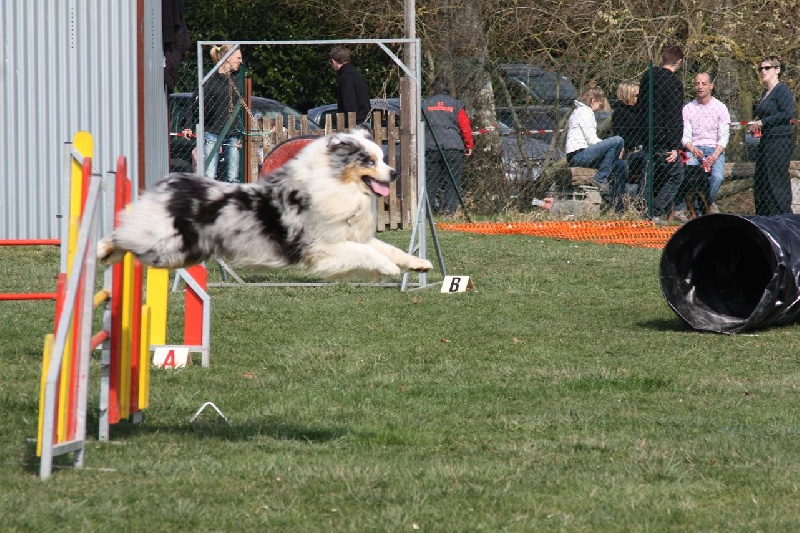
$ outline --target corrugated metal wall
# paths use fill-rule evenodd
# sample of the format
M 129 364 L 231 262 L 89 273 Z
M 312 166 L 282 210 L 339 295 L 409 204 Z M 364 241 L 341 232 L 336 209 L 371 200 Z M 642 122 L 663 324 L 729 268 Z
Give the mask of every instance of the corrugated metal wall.
M 150 185 L 165 174 L 168 167 L 168 137 L 166 100 L 163 87 L 163 55 L 161 49 L 161 0 L 110 2 L 106 0 L 1 0 L 0 5 L 0 31 L 2 62 L 0 74 L 0 127 L 3 131 L 0 147 L 0 239 L 61 237 L 61 200 L 66 178 L 64 146 L 78 130 L 86 130 L 94 136 L 93 170 L 107 179 L 115 168 L 118 155 L 128 157 L 128 172 L 134 182 L 138 182 L 141 165 L 145 182 Z M 143 31 L 140 42 L 137 32 L 140 20 Z M 137 59 L 141 59 L 142 71 L 137 69 Z

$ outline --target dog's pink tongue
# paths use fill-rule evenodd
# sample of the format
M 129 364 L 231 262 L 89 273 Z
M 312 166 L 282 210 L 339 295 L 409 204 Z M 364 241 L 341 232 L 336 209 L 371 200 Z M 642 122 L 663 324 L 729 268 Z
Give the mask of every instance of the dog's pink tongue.
M 388 184 L 383 183 L 373 179 L 369 179 L 369 184 L 374 193 L 380 196 L 389 196 L 390 190 Z

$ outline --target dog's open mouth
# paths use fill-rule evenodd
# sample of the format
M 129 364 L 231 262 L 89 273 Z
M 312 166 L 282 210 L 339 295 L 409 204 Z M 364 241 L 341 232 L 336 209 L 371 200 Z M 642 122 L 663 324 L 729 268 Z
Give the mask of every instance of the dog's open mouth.
M 390 192 L 389 185 L 385 183 L 379 181 L 375 179 L 370 176 L 362 176 L 362 179 L 373 192 L 378 196 L 389 196 Z

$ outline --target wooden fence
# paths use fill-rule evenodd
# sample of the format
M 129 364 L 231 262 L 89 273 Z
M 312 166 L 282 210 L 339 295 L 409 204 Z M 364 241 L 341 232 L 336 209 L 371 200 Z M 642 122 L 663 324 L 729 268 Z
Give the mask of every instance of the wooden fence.
M 383 147 L 388 164 L 397 170 L 397 180 L 390 185 L 390 196 L 377 199 L 376 231 L 410 228 L 412 224 L 416 186 L 416 172 L 411 172 L 410 164 L 402 163 L 415 161 L 410 152 L 410 128 L 402 126 L 403 117 L 397 117 L 395 112 L 389 112 L 383 115 L 381 111 L 374 111 L 372 135 L 376 143 Z M 247 138 L 244 154 L 248 163 L 245 173 L 245 181 L 252 181 L 258 178 L 259 170 L 264 159 L 274 147 L 286 140 L 303 135 L 321 135 L 339 131 L 347 131 L 344 113 L 333 116 L 328 115 L 322 130 L 310 128 L 307 115 L 299 118 L 290 115 L 285 126 L 282 118 L 272 118 L 264 117 L 252 120 L 248 117 L 247 131 L 252 132 Z M 355 122 L 355 115 L 351 113 L 349 119 L 350 124 Z

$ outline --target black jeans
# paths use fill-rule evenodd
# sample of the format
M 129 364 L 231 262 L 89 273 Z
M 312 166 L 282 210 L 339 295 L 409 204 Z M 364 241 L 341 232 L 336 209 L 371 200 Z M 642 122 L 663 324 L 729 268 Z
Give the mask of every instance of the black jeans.
M 769 216 L 792 212 L 791 205 L 792 199 L 791 182 L 789 174 L 789 165 L 794 149 L 794 143 L 791 136 L 780 136 L 772 137 L 764 136 L 760 140 L 756 156 L 753 193 L 756 215 Z
M 463 150 L 426 150 L 425 154 L 426 170 L 426 190 L 433 213 L 454 214 L 459 205 L 458 196 L 454 184 L 461 191 L 461 178 L 463 170 L 465 156 Z
M 653 216 L 664 216 L 669 214 L 672 210 L 677 195 L 684 179 L 683 166 L 679 155 L 675 162 L 669 163 L 665 160 L 668 150 L 660 149 L 656 149 L 653 153 L 653 212 Z

